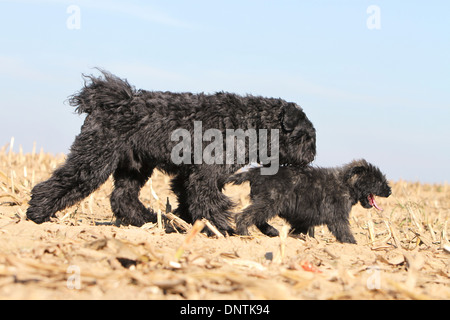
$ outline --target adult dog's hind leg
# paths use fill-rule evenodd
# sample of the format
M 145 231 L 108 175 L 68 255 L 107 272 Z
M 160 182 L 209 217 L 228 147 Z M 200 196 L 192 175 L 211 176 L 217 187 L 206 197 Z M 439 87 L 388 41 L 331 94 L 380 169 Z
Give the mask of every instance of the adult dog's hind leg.
M 178 203 L 178 207 L 174 210 L 174 214 L 175 214 L 188 223 L 192 223 L 192 216 L 189 211 L 189 206 L 187 188 L 188 181 L 189 175 L 187 172 L 179 172 L 171 181 L 170 186 L 171 184 L 171 190 L 173 191 L 177 198 Z
M 117 165 L 118 157 L 118 152 L 112 148 L 110 144 L 105 144 L 106 134 L 85 128 L 76 138 L 71 148 L 71 151 L 65 163 L 55 171 L 49 179 L 36 185 L 32 190 L 31 198 L 27 212 L 27 218 L 37 223 L 41 223 L 49 220 L 55 213 L 72 205 L 86 197 L 106 181 Z
M 132 154 L 128 153 L 129 154 L 122 155 L 122 157 L 117 168 L 113 174 L 114 182 L 114 189 L 111 195 L 110 201 L 112 210 L 115 216 L 119 219 L 122 224 L 128 224 L 136 226 L 141 226 L 147 222 L 156 222 L 157 218 L 155 213 L 145 207 L 139 199 L 139 192 L 153 172 L 154 167 L 145 161 L 136 162 Z

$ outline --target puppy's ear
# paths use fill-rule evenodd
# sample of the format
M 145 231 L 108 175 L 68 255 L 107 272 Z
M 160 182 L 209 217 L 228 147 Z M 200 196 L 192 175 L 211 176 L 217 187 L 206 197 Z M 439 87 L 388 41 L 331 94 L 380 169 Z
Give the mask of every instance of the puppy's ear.
M 363 173 L 363 172 L 367 170 L 367 168 L 363 166 L 358 166 L 351 169 L 351 174 L 352 176 L 358 174 L 358 175 Z
M 345 179 L 348 181 L 354 177 L 354 176 L 359 175 L 360 175 L 366 171 L 368 169 L 364 166 L 357 166 L 353 167 L 349 170 L 348 171 L 345 176 Z
M 280 115 L 280 121 L 282 129 L 286 132 L 292 132 L 298 124 L 300 121 L 304 120 L 306 116 L 301 108 L 296 105 L 297 104 L 291 103 L 286 104 L 288 105 L 283 106 Z

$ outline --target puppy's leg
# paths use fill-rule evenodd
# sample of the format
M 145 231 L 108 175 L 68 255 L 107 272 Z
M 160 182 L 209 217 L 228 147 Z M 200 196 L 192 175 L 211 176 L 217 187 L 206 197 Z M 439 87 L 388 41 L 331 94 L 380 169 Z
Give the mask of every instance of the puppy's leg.
M 36 185 L 32 190 L 31 198 L 27 212 L 27 218 L 37 223 L 41 223 L 49 220 L 55 213 L 72 205 L 86 197 L 104 183 L 117 165 L 118 159 L 118 152 L 108 144 L 104 133 L 89 130 L 85 125 L 81 134 L 77 136 L 71 148 L 71 152 L 66 161 L 62 166 L 55 170 L 51 177 L 47 180 Z
M 236 232 L 238 235 L 247 236 L 249 235 L 248 228 L 251 226 L 255 224 L 253 220 L 254 220 L 254 215 L 256 215 L 258 211 L 254 209 L 254 205 L 252 204 L 244 209 L 241 213 L 239 213 L 235 216 L 236 228 Z
M 237 234 L 242 235 L 248 235 L 248 228 L 253 225 L 255 225 L 265 234 L 269 236 L 278 236 L 278 231 L 267 223 L 268 220 L 276 215 L 277 211 L 273 209 L 271 203 L 265 199 L 257 198 L 252 199 L 252 204 L 244 209 L 241 213 L 237 214 L 235 218 L 236 224 L 236 230 Z
M 264 223 L 256 225 L 259 230 L 264 234 L 270 237 L 275 237 L 279 236 L 279 234 L 278 230 L 266 222 L 264 222 Z
M 120 161 L 118 166 L 113 175 L 114 181 L 114 189 L 111 195 L 110 201 L 112 210 L 115 216 L 119 219 L 122 224 L 128 224 L 136 226 L 140 226 L 147 222 L 156 222 L 157 218 L 155 213 L 146 208 L 139 199 L 139 192 L 153 172 L 154 167 L 144 161 L 137 163 L 130 160 L 130 156 L 123 156 Z
M 302 234 L 309 234 L 309 229 L 314 227 L 310 227 L 307 223 L 301 222 L 303 223 L 296 222 L 296 224 L 293 224 L 291 228 L 290 233 L 295 235 Z
M 347 219 L 343 218 L 341 219 L 335 219 L 332 223 L 328 223 L 327 225 L 332 234 L 334 235 L 339 242 L 356 244 L 357 243 L 351 231 L 349 223 Z

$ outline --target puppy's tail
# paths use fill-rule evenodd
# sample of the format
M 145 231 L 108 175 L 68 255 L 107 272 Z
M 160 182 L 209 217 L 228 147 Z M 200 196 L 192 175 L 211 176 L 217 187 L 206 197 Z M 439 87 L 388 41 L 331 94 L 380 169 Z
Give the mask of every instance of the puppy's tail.
M 85 82 L 84 86 L 80 91 L 69 98 L 69 105 L 76 107 L 75 111 L 79 113 L 91 113 L 95 110 L 100 110 L 105 111 L 119 108 L 123 106 L 127 106 L 136 93 L 136 89 L 125 80 L 121 79 L 114 75 L 106 71 L 99 69 L 103 76 L 95 77 L 92 75 L 83 75 Z

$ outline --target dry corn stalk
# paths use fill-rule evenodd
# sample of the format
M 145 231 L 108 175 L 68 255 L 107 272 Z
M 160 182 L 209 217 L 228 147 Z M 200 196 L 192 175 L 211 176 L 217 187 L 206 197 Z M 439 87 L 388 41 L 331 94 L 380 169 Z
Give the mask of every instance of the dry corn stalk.
M 441 248 L 446 249 L 449 253 L 450 251 L 448 248 L 450 247 L 449 245 L 449 241 L 446 234 L 447 226 L 448 221 L 445 221 L 441 234 L 441 238 L 440 243 Z
M 279 251 L 275 256 L 273 260 L 273 263 L 277 263 L 279 264 L 283 262 L 285 255 L 286 241 L 288 234 L 289 230 L 289 226 L 285 225 L 282 226 L 279 236 L 280 240 L 280 244 Z
M 213 225 L 205 218 L 202 219 L 202 220 L 209 229 L 219 238 L 224 238 L 224 235 Z
M 191 229 L 192 226 L 186 222 L 184 220 L 169 212 L 165 214 L 161 213 L 162 217 L 163 217 L 167 218 L 170 224 L 177 230 L 177 228 L 181 229 L 182 231 L 186 232 Z
M 369 234 L 369 235 L 372 245 L 375 241 L 375 236 L 374 225 L 372 220 L 369 220 L 367 223 Z
M 205 223 L 201 220 L 197 220 L 194 224 L 192 228 L 185 238 L 184 241 L 178 249 L 175 255 L 175 260 L 179 261 L 186 248 L 192 241 L 195 236 L 205 227 Z

